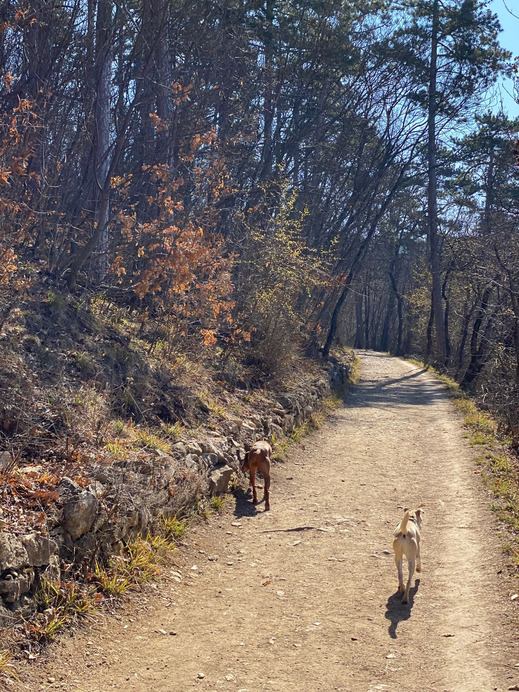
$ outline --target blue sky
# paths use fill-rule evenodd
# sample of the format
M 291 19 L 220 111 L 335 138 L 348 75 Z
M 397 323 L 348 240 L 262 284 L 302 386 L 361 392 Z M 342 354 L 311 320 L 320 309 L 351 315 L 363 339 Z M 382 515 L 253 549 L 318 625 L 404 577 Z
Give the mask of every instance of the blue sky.
M 498 15 L 503 30 L 499 37 L 500 42 L 502 46 L 512 52 L 515 57 L 519 56 L 519 0 L 491 0 L 489 8 Z M 513 85 L 511 81 L 507 81 L 500 87 L 501 94 L 505 111 L 512 117 L 519 117 L 519 104 L 516 103 L 511 95 L 513 92 Z

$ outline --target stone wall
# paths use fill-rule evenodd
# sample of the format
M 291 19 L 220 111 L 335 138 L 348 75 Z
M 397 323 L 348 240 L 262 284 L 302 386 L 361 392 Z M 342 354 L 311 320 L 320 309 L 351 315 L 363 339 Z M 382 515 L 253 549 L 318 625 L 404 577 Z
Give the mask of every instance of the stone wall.
M 6 626 L 36 610 L 34 594 L 42 577 L 50 581 L 59 579 L 61 561 L 89 564 L 119 552 L 126 542 L 151 528 L 160 516 L 173 516 L 202 495 L 226 493 L 231 477 L 239 471 L 237 453 L 259 439 L 280 440 L 307 421 L 334 389 L 342 392 L 351 374 L 351 364 L 331 360 L 327 373 L 280 395 L 248 418 L 226 418 L 217 431 L 207 431 L 196 439 L 180 441 L 173 446 L 172 455 L 167 455 L 157 450 L 146 455 L 94 469 L 91 474 L 92 482 L 86 489 L 65 476 L 57 487 L 59 501 L 47 511 L 46 536 L 36 532 L 25 535 L 16 535 L 0 530 L 0 626 Z

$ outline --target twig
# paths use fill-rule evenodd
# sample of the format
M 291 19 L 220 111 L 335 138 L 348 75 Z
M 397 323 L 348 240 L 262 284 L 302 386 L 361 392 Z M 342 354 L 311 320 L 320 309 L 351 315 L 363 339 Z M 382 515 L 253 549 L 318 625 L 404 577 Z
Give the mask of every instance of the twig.
M 315 526 L 300 526 L 298 527 L 289 528 L 283 529 L 268 529 L 260 531 L 260 533 L 286 532 L 291 532 L 309 530 L 316 530 L 319 528 Z

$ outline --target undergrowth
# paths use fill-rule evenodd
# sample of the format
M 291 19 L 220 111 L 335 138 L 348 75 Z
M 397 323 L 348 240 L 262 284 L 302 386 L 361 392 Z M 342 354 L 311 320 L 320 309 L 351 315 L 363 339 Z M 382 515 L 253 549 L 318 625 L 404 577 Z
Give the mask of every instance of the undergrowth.
M 113 557 L 106 563 L 96 562 L 92 570 L 84 578 L 72 574 L 68 580 L 54 583 L 41 579 L 35 595 L 38 611 L 30 619 L 24 620 L 19 627 L 15 627 L 11 637 L 11 647 L 0 651 L 0 678 L 18 678 L 14 661 L 17 651 L 31 651 L 52 641 L 56 635 L 76 622 L 87 619 L 95 619 L 98 612 L 108 605 L 112 608 L 131 589 L 139 589 L 147 582 L 160 577 L 161 568 L 187 530 L 187 518 L 162 517 L 155 532 L 139 535 L 122 547 L 121 554 Z

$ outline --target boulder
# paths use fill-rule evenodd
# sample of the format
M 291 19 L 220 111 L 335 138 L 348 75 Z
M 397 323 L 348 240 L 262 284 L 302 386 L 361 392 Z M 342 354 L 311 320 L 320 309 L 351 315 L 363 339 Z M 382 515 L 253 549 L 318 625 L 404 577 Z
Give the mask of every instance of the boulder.
M 182 442 L 176 442 L 172 447 L 172 449 L 174 453 L 179 455 L 180 456 L 184 456 L 187 452 L 186 445 Z
M 63 526 L 74 541 L 79 538 L 89 531 L 93 524 L 96 516 L 98 505 L 98 498 L 89 490 L 84 490 L 71 498 L 65 505 L 63 509 Z
M 209 490 L 211 494 L 216 495 L 226 494 L 228 486 L 234 471 L 229 465 L 225 464 L 226 465 L 220 465 L 213 469 L 209 475 Z
M 11 534 L 0 532 L 0 574 L 8 570 L 15 570 L 29 565 L 29 559 L 25 548 L 20 538 Z
M 27 564 L 39 567 L 48 565 L 52 556 L 57 554 L 58 550 L 58 546 L 53 540 L 48 537 L 32 533 L 34 534 L 28 534 L 22 537 L 21 541 L 27 555 Z

